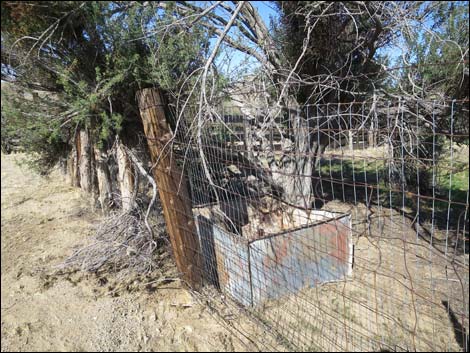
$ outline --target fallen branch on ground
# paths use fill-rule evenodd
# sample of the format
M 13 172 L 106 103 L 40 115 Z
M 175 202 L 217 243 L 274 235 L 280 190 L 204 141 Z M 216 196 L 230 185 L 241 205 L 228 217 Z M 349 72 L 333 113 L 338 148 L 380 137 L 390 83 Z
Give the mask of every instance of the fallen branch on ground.
M 146 222 L 142 211 L 136 208 L 132 210 L 124 213 L 112 215 L 99 225 L 90 244 L 76 251 L 60 265 L 60 269 L 71 269 L 97 273 L 101 271 L 120 272 L 134 271 L 141 274 L 151 273 L 159 264 L 157 249 L 161 246 L 158 240 L 162 240 L 164 236 L 156 237 L 152 234 L 150 225 Z

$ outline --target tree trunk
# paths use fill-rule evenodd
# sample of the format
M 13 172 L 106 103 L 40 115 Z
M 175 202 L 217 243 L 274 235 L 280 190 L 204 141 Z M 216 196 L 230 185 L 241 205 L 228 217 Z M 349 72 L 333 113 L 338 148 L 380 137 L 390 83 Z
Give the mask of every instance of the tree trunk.
M 109 169 L 107 163 L 107 154 L 95 145 L 94 148 L 94 152 L 96 167 L 96 172 L 98 187 L 99 196 L 99 200 L 103 213 L 107 214 L 113 202 L 112 193 L 112 186 Z
M 79 166 L 80 182 L 80 186 L 84 191 L 88 193 L 92 193 L 93 189 L 92 161 L 91 148 L 90 138 L 88 129 L 80 129 L 80 147 Z
M 311 208 L 313 199 L 312 190 L 312 177 L 314 169 L 315 159 L 315 151 L 317 144 L 313 136 L 309 131 L 308 120 L 297 112 L 295 116 L 292 120 L 292 126 L 294 139 L 294 143 L 289 147 L 283 146 L 284 155 L 281 159 L 280 163 L 274 164 L 271 167 L 273 179 L 284 191 L 284 200 L 290 204 L 302 208 Z
M 118 175 L 118 181 L 120 186 L 122 207 L 123 211 L 127 211 L 131 210 L 134 206 L 135 202 L 134 195 L 134 187 L 135 183 L 134 176 L 131 163 L 122 145 L 122 140 L 121 142 L 118 138 L 117 143 L 117 153 Z

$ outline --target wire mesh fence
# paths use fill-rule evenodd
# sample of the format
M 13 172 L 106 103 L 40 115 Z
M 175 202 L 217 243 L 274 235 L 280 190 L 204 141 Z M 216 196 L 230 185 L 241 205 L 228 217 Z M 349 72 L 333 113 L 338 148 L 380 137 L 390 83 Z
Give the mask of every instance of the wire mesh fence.
M 273 109 L 260 106 L 249 107 L 226 104 L 210 111 L 187 113 L 175 123 L 176 138 L 171 150 L 172 160 L 187 174 L 192 215 L 196 228 L 190 229 L 198 244 L 191 250 L 199 255 L 195 263 L 203 277 L 205 297 L 213 308 L 231 309 L 231 315 L 222 315 L 231 325 L 265 350 L 392 351 L 402 350 L 437 351 L 468 350 L 469 312 L 469 210 L 468 101 L 372 101 L 309 106 L 299 109 Z M 241 314 L 257 324 L 248 326 L 235 318 Z

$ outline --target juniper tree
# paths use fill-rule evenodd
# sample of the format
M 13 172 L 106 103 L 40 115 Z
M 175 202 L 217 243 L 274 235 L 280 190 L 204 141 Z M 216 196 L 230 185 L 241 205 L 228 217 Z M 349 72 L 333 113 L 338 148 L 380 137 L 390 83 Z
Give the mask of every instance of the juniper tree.
M 319 138 L 312 138 L 313 121 L 303 109 L 304 104 L 337 103 L 367 100 L 375 101 L 379 97 L 393 97 L 396 92 L 383 85 L 392 76 L 384 58 L 385 49 L 424 24 L 432 13 L 436 13 L 438 6 L 430 2 L 277 2 L 281 21 L 271 29 L 251 2 L 210 2 L 202 6 L 194 2 L 179 1 L 175 2 L 88 2 L 78 3 L 39 2 L 34 4 L 2 2 L 2 78 L 29 89 L 40 88 L 60 95 L 58 121 L 52 130 L 64 140 L 69 140 L 75 126 L 88 127 L 94 139 L 103 141 L 121 129 L 126 132 L 138 116 L 134 97 L 136 89 L 150 85 L 157 85 L 168 90 L 175 103 L 176 120 L 182 121 L 191 101 L 197 103 L 197 111 L 182 125 L 196 127 L 192 130 L 205 176 L 211 181 L 211 174 L 200 138 L 207 121 L 221 119 L 215 111 L 222 95 L 223 68 L 217 65 L 216 57 L 236 50 L 258 64 L 253 74 L 271 84 L 265 90 L 267 104 L 273 108 L 266 111 L 263 122 L 255 127 L 254 139 L 267 139 L 261 132 L 289 127 L 295 133 L 282 135 L 283 155 L 280 159 L 272 158 L 268 166 L 263 166 L 261 158 L 252 158 L 249 165 L 257 167 L 264 180 L 272 185 L 286 201 L 300 207 L 311 208 L 312 194 L 311 181 L 318 161 L 330 138 L 328 134 L 319 134 Z M 322 120 L 328 124 L 337 124 L 331 113 L 318 109 L 316 121 Z M 415 100 L 414 92 L 402 86 L 399 95 L 409 102 Z M 268 149 L 260 153 L 264 159 L 273 154 Z M 459 45 L 465 54 L 465 43 Z M 346 130 L 349 126 L 335 126 Z

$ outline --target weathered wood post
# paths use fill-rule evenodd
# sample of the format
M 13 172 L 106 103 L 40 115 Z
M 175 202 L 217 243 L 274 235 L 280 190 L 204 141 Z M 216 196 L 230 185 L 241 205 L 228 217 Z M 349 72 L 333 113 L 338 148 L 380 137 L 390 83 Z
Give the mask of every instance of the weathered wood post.
M 79 159 L 80 187 L 86 192 L 91 193 L 92 191 L 92 181 L 93 183 L 92 174 L 92 167 L 91 146 L 89 132 L 87 128 L 83 128 L 79 131 L 80 141 L 79 152 L 80 150 Z
M 168 150 L 164 149 L 167 142 L 173 137 L 166 119 L 166 102 L 161 90 L 150 88 L 137 91 L 137 100 L 153 164 L 159 163 L 153 168 L 153 174 L 157 184 L 162 205 L 166 224 L 175 257 L 176 264 L 184 279 L 194 288 L 200 287 L 202 283 L 202 276 L 199 244 L 190 200 L 184 175 L 179 169 Z
M 112 194 L 112 187 L 109 169 L 107 163 L 107 156 L 106 152 L 95 144 L 93 147 L 94 151 L 96 167 L 96 173 L 98 185 L 99 199 L 101 207 L 103 214 L 108 214 L 109 209 L 113 199 Z
M 125 151 L 121 140 L 117 136 L 116 141 L 117 146 L 116 151 L 118 170 L 118 179 L 121 195 L 122 211 L 128 211 L 132 210 L 135 205 L 134 192 L 133 192 L 135 185 L 136 181 L 133 173 L 131 161 L 129 159 Z
M 70 185 L 74 187 L 80 187 L 79 163 L 79 147 L 80 143 L 79 138 L 79 134 L 77 134 L 73 140 L 72 144 L 72 148 L 70 152 L 67 160 L 67 164 L 69 181 Z
M 348 132 L 348 138 L 349 146 L 349 150 L 352 152 L 354 148 L 354 138 L 353 131 L 350 129 Z
M 368 131 L 368 147 L 376 147 L 377 143 L 376 134 L 376 127 L 374 123 L 374 120 L 372 120 L 371 123 L 370 128 Z

